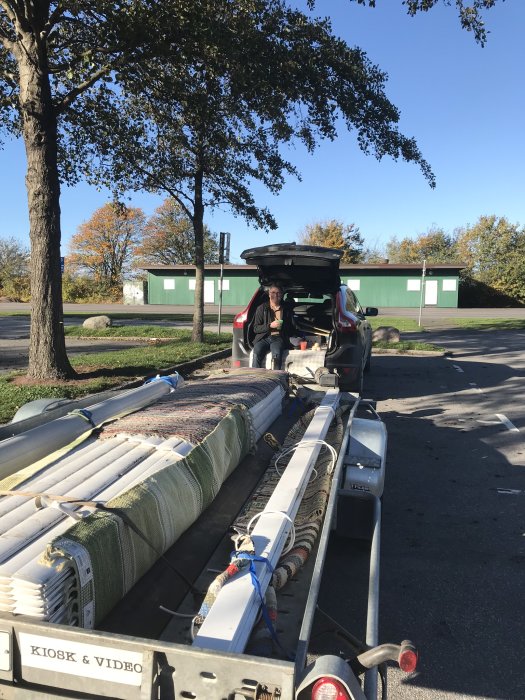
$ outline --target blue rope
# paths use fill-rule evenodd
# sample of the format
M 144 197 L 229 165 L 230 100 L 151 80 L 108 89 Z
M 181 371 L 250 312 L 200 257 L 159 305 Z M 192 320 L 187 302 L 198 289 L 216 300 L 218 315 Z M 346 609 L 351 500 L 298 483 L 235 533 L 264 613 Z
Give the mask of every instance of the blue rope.
M 90 424 L 93 428 L 97 427 L 92 418 L 92 413 L 86 409 L 78 408 L 68 413 L 68 415 L 74 416 L 78 416 Z
M 239 559 L 244 559 L 249 560 L 249 569 L 252 583 L 258 595 L 260 600 L 262 616 L 273 640 L 282 652 L 289 660 L 294 661 L 294 656 L 287 652 L 283 647 L 274 628 L 267 609 L 262 592 L 260 582 L 257 576 L 254 563 L 257 562 L 265 563 L 272 574 L 274 570 L 272 566 L 267 558 L 241 551 L 233 553 L 232 557 Z
M 179 376 L 177 372 L 175 376 L 162 376 L 158 375 L 145 381 L 144 385 L 154 382 L 159 381 L 163 381 L 167 383 L 174 389 L 177 388 Z

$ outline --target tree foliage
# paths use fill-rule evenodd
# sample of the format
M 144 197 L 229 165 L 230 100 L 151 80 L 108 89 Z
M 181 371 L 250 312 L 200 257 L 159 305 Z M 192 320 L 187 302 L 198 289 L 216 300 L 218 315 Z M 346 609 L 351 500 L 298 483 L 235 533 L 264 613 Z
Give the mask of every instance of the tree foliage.
M 194 62 L 184 68 L 154 57 L 121 71 L 124 88 L 119 105 L 109 104 L 106 120 L 112 129 L 95 133 L 88 123 L 79 123 L 87 144 L 97 143 L 97 153 L 103 153 L 105 158 L 91 160 L 93 177 L 118 187 L 167 193 L 178 202 L 193 224 L 195 235 L 196 292 L 193 339 L 202 340 L 203 321 L 204 210 L 225 205 L 253 225 L 271 230 L 277 225 L 270 211 L 257 205 L 251 188 L 255 179 L 275 193 L 283 186 L 286 175 L 300 175 L 284 154 L 283 147 L 298 139 L 312 152 L 322 138 L 335 139 L 340 122 L 355 134 L 361 149 L 378 157 L 389 156 L 417 163 L 432 186 L 433 174 L 414 141 L 398 131 L 399 113 L 384 94 L 386 75 L 369 61 L 364 53 L 334 36 L 329 20 L 312 18 L 288 6 L 285 0 L 255 0 L 233 3 L 222 0 L 211 4 L 212 17 L 195 13 L 192 19 L 196 38 L 192 46 Z M 92 112 L 91 95 L 86 94 L 79 104 L 86 103 L 85 109 L 79 109 L 79 120 Z M 82 161 L 90 163 L 89 147 Z
M 486 43 L 488 31 L 483 20 L 483 12 L 493 7 L 498 0 L 402 0 L 402 4 L 406 7 L 409 15 L 414 16 L 419 12 L 424 11 L 429 11 L 435 6 L 441 3 L 448 6 L 455 5 L 461 25 L 465 29 L 473 33 L 477 42 L 483 46 Z M 359 4 L 375 7 L 377 0 L 354 0 Z M 307 0 L 309 6 L 313 8 L 316 4 L 316 0 Z
M 17 301 L 27 301 L 29 298 L 29 265 L 30 259 L 29 250 L 24 246 L 14 237 L 0 239 L 0 295 L 10 298 Z
M 513 299 L 525 304 L 525 228 L 511 223 L 504 217 L 490 216 L 480 216 L 476 224 L 458 230 L 457 234 L 458 238 L 457 244 L 458 254 L 467 267 L 466 271 L 469 276 Z
M 342 222 L 333 219 L 328 221 L 315 223 L 306 226 L 303 232 L 300 236 L 301 243 L 308 245 L 323 246 L 331 248 L 335 248 L 343 251 L 343 255 L 341 261 L 345 263 L 357 263 L 362 261 L 364 249 L 364 240 L 358 228 L 354 223 L 347 225 Z
M 462 295 L 469 305 L 499 305 L 503 303 L 525 303 L 525 228 L 511 223 L 504 217 L 490 216 L 480 216 L 476 224 L 458 228 L 452 234 L 448 234 L 441 229 L 435 228 L 412 239 L 408 237 L 398 240 L 394 237 L 386 245 L 386 255 L 391 263 L 420 263 L 425 259 L 427 263 L 442 264 L 456 264 L 465 266 L 461 273 L 462 285 Z
M 71 240 L 69 246 L 70 253 L 67 259 L 68 267 L 90 272 L 102 288 L 116 290 L 120 295 L 124 274 L 131 269 L 134 249 L 141 240 L 145 222 L 145 216 L 140 208 L 128 208 L 121 204 L 108 203 L 94 212 L 90 219 L 82 224 Z
M 420 263 L 425 260 L 429 263 L 439 264 L 458 263 L 458 255 L 455 236 L 448 234 L 440 228 L 435 227 L 424 233 L 412 238 L 406 237 L 400 240 L 395 237 L 388 242 L 386 248 L 386 256 L 390 263 Z
M 135 265 L 160 264 L 166 265 L 183 264 L 195 264 L 195 240 L 193 224 L 181 207 L 173 198 L 168 198 L 158 207 L 153 215 L 147 222 L 144 228 L 141 242 L 135 247 L 134 252 L 136 258 Z M 217 238 L 205 225 L 204 230 L 204 262 L 208 264 L 218 262 L 218 247 Z

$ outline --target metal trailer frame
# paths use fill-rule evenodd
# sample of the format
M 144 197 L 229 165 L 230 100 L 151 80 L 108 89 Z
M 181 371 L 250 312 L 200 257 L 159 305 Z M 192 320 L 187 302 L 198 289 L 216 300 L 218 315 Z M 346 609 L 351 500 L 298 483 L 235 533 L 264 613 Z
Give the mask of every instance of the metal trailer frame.
M 321 676 L 333 676 L 342 683 L 353 700 L 377 700 L 377 669 L 372 669 L 366 673 L 364 691 L 348 665 L 338 656 L 322 656 L 305 669 L 306 659 L 330 532 L 337 525 L 346 498 L 351 498 L 353 505 L 363 499 L 372 506 L 373 513 L 366 642 L 370 646 L 377 646 L 381 507 L 380 495 L 352 488 L 351 471 L 357 460 L 361 476 L 367 470 L 381 470 L 384 476 L 386 445 L 386 430 L 376 413 L 378 430 L 367 431 L 355 416 L 359 403 L 373 407 L 373 403 L 356 398 L 347 425 L 337 461 L 316 557 L 294 662 L 200 648 L 179 644 L 37 622 L 27 618 L 0 614 L 0 695 L 8 700 L 64 698 L 68 700 L 83 698 L 121 698 L 125 700 L 153 700 L 159 698 L 180 698 L 244 700 L 248 698 L 272 698 L 282 700 L 308 700 L 312 684 Z M 369 458 L 369 466 L 362 464 L 363 454 Z M 353 434 L 352 425 L 358 431 L 357 440 Z

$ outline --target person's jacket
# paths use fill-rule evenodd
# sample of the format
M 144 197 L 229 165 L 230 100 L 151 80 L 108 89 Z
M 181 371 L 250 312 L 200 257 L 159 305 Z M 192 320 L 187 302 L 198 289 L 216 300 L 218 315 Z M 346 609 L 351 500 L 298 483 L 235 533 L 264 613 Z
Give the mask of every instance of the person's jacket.
M 270 307 L 269 301 L 262 303 L 256 310 L 253 329 L 255 333 L 254 343 L 270 335 L 275 329 L 270 328 L 270 323 L 275 320 L 275 314 Z M 294 334 L 294 330 L 293 309 L 286 303 L 282 303 L 281 306 L 283 313 L 282 319 L 283 321 L 279 334 L 283 339 L 288 345 L 290 336 Z

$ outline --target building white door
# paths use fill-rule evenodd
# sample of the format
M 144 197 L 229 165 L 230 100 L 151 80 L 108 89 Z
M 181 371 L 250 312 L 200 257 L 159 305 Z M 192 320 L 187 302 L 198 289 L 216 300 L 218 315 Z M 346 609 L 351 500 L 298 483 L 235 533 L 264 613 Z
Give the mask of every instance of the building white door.
M 214 280 L 204 280 L 204 303 L 209 303 L 213 304 L 215 302 L 214 287 Z
M 438 280 L 425 279 L 425 305 L 437 305 L 438 299 Z

